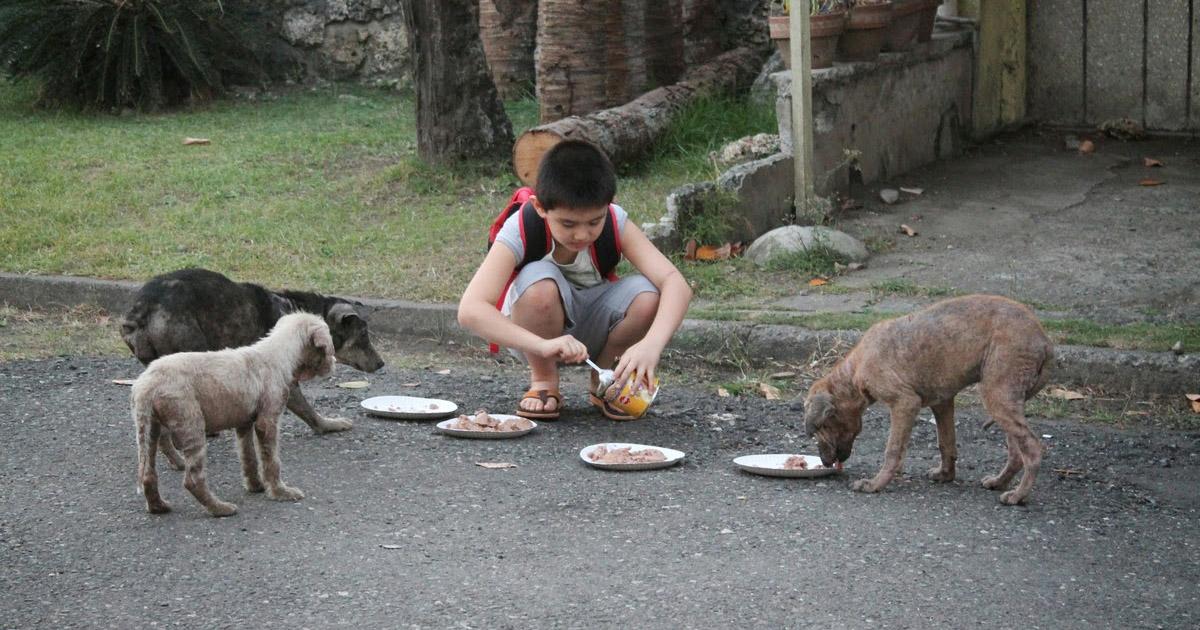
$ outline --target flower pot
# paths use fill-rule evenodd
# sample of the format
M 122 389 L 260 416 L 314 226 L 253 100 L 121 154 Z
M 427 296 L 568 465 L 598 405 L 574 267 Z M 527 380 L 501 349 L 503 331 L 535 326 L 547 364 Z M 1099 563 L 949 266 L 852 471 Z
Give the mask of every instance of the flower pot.
M 847 61 L 871 61 L 876 59 L 888 34 L 888 27 L 891 21 L 893 7 L 891 2 L 866 5 L 856 5 L 851 8 L 845 31 L 840 38 L 837 53 L 838 60 Z
M 926 0 L 925 5 L 921 13 L 921 18 L 917 34 L 917 42 L 927 42 L 931 40 L 933 29 L 938 8 L 943 0 Z
M 893 6 L 893 16 L 883 48 L 886 51 L 904 51 L 912 48 L 915 43 L 924 13 L 927 7 L 928 0 L 892 0 Z
M 810 16 L 811 64 L 811 69 L 820 69 L 832 67 L 839 39 L 843 32 L 845 24 L 846 11 L 838 11 Z M 788 16 L 773 16 L 769 18 L 770 34 L 781 54 L 785 67 L 790 69 L 790 24 Z

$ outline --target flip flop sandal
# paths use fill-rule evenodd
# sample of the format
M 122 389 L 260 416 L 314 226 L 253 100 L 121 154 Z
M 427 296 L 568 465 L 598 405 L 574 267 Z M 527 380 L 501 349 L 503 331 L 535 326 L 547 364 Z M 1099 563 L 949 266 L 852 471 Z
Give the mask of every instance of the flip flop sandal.
M 542 404 L 544 409 L 547 402 L 551 399 L 555 400 L 556 404 L 556 409 L 549 411 L 532 411 L 523 409 L 519 407 L 515 414 L 521 417 L 532 419 L 551 420 L 555 420 L 559 419 L 562 406 L 562 398 L 558 390 L 554 390 L 540 389 L 536 390 L 530 389 L 523 395 L 522 400 L 531 399 L 538 399 Z
M 615 421 L 629 421 L 636 420 L 636 417 L 620 410 L 614 407 L 609 403 L 593 394 L 589 394 L 589 399 L 590 403 L 598 408 L 605 417 Z

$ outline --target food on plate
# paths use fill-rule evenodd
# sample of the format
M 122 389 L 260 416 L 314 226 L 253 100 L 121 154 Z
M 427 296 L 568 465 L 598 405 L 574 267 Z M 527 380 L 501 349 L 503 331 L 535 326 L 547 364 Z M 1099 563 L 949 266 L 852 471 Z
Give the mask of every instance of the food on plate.
M 805 457 L 797 455 L 791 455 L 784 463 L 783 468 L 789 470 L 804 470 L 808 469 L 808 464 Z
M 470 431 L 503 432 L 527 430 L 533 428 L 533 423 L 526 418 L 516 417 L 500 420 L 491 416 L 484 410 L 477 410 L 472 417 L 465 414 L 459 416 L 448 424 L 447 428 L 455 430 Z
M 604 445 L 599 445 L 587 455 L 593 462 L 605 464 L 629 464 L 659 462 L 666 461 L 666 455 L 661 451 L 654 448 L 646 448 L 636 451 L 632 451 L 631 447 L 608 448 Z

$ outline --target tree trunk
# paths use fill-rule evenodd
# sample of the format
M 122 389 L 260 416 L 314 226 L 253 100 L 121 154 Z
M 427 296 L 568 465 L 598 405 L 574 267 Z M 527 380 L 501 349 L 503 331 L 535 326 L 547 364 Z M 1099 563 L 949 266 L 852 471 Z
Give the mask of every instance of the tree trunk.
M 675 83 L 683 72 L 682 17 L 682 9 L 681 0 L 648 0 L 645 17 L 647 71 L 651 85 L 663 86 Z
M 655 89 L 624 105 L 581 116 L 574 116 L 536 127 L 524 133 L 515 143 L 513 153 L 514 170 L 519 179 L 528 185 L 534 185 L 538 166 L 545 151 L 564 139 L 575 138 L 588 140 L 603 149 L 614 163 L 628 162 L 644 154 L 662 134 L 675 114 L 695 99 L 706 96 L 741 91 L 752 83 L 764 62 L 767 51 L 761 48 L 742 47 L 723 54 L 688 73 L 679 83 Z
M 685 67 L 694 67 L 706 62 L 721 52 L 719 19 L 716 0 L 682 0 L 682 21 L 683 59 Z
M 507 154 L 513 143 L 512 128 L 487 69 L 479 33 L 475 0 L 405 0 L 402 6 L 414 68 L 414 82 L 417 98 L 417 128 L 418 154 L 424 161 L 442 163 L 472 158 L 498 157 Z
M 608 30 L 613 12 L 619 12 L 618 0 L 596 0 L 585 2 L 577 0 L 540 0 L 537 22 L 537 45 L 535 55 L 536 78 L 540 118 L 542 122 L 557 120 L 569 115 L 593 111 L 607 106 L 607 72 L 605 65 L 608 60 Z
M 535 75 L 534 66 L 534 50 L 536 42 L 537 10 L 538 0 L 479 0 L 481 39 L 490 71 L 500 97 L 504 100 L 512 100 L 524 97 L 533 92 Z
M 623 41 L 622 46 L 626 54 L 627 74 L 625 98 L 616 99 L 611 105 L 620 105 L 639 96 L 649 89 L 649 79 L 646 56 L 651 43 L 647 41 L 646 20 L 648 2 L 657 0 L 622 0 L 622 25 Z

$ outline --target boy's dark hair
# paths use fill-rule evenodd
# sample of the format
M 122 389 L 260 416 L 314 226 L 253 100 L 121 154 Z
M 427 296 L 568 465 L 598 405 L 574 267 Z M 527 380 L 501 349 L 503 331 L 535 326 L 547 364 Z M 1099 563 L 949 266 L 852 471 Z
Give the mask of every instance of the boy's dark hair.
M 616 194 L 616 176 L 614 167 L 604 152 L 591 143 L 580 140 L 563 140 L 545 153 L 539 166 L 535 188 L 535 193 L 542 207 L 547 210 L 561 207 L 572 208 L 595 208 L 609 206 Z

